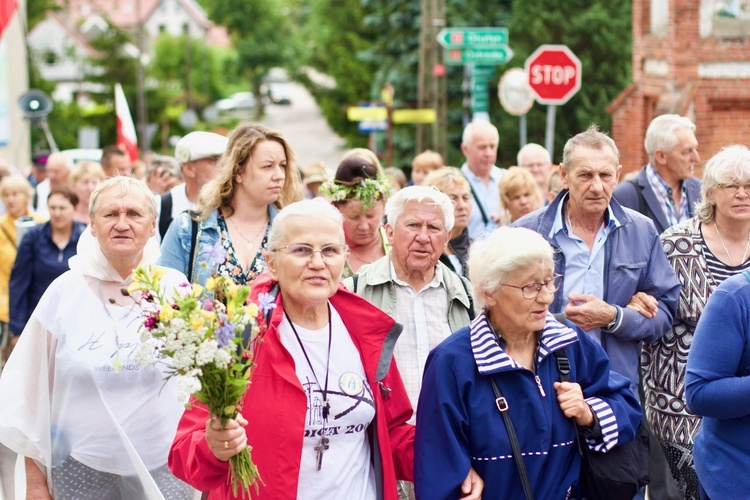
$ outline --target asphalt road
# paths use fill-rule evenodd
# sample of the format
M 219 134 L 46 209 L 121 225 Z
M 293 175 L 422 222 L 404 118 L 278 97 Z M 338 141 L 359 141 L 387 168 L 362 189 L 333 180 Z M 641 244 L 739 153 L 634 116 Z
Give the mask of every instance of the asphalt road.
M 296 155 L 297 166 L 301 167 L 318 162 L 324 162 L 332 173 L 336 168 L 345 150 L 345 143 L 328 125 L 319 108 L 312 97 L 303 86 L 295 83 L 288 83 L 288 88 L 291 105 L 266 105 L 266 115 L 262 123 L 282 133 L 282 134 L 291 145 Z

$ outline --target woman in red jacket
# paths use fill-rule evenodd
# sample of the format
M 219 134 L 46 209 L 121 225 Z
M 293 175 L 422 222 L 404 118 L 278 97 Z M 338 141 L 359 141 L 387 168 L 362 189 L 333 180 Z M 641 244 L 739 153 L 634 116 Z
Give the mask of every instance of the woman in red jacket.
M 263 482 L 253 497 L 276 500 L 302 498 L 397 499 L 396 479 L 413 480 L 414 427 L 406 423 L 413 413 L 391 351 L 402 327 L 368 302 L 338 286 L 347 254 L 340 213 L 322 198 L 294 203 L 278 213 L 269 235 L 267 262 L 270 275 L 261 275 L 253 286 L 252 299 L 274 307 L 268 328 L 256 352 L 255 364 L 240 415 L 221 431 L 203 406 L 194 406 L 184 414 L 169 456 L 170 469 L 178 476 L 200 490 L 209 492 L 209 499 L 233 498 L 228 478 L 228 460 L 249 445 Z

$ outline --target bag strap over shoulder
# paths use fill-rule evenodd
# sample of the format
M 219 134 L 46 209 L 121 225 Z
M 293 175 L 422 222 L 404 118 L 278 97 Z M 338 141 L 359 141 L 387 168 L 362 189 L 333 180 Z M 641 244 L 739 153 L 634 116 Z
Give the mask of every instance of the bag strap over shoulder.
M 526 500 L 533 500 L 533 493 L 523 459 L 519 442 L 508 411 L 509 407 L 507 400 L 504 398 L 500 389 L 496 383 L 493 376 L 491 374 L 489 379 L 496 397 L 495 402 L 497 408 L 500 412 L 504 422 L 511 445 L 513 457 L 520 475 L 523 488 Z
M 192 283 L 194 275 L 194 271 L 196 248 L 200 230 L 199 223 L 194 219 L 195 214 L 191 211 L 189 212 L 191 219 L 191 241 L 188 265 L 188 281 Z

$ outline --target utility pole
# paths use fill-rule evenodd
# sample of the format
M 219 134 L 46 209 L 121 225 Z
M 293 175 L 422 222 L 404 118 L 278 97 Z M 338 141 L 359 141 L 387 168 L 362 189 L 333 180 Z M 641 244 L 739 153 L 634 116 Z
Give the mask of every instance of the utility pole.
M 446 154 L 447 100 L 447 87 L 445 73 L 445 67 L 442 60 L 442 51 L 437 41 L 438 32 L 445 26 L 445 0 L 421 0 L 421 18 L 419 56 L 418 107 L 436 109 L 436 121 L 431 124 L 423 124 L 417 125 L 417 153 L 429 148 L 438 152 L 445 158 Z
M 144 41 L 143 26 L 141 14 L 141 0 L 136 0 L 136 17 L 137 21 L 136 28 L 136 41 L 139 53 L 136 63 L 137 106 L 138 108 L 138 143 L 141 158 L 148 151 L 149 147 L 148 140 L 147 119 L 144 70 L 143 66 L 144 62 L 143 60 L 145 52 L 144 45 Z

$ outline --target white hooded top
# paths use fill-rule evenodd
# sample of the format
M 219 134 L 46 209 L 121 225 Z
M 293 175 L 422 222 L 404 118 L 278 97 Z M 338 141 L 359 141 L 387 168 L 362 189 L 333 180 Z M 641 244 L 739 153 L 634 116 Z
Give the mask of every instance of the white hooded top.
M 50 468 L 60 465 L 68 456 L 94 469 L 119 475 L 139 477 L 150 500 L 163 498 L 149 472 L 166 465 L 168 452 L 184 407 L 177 399 L 176 380 L 164 381 L 163 364 L 143 369 L 135 363 L 134 354 L 140 343 L 141 312 L 132 299 L 121 295 L 120 290 L 132 282 L 132 275 L 123 279 L 105 258 L 97 242 L 87 229 L 80 238 L 77 255 L 69 260 L 70 269 L 53 282 L 40 300 L 0 378 L 0 442 L 18 454 L 34 459 L 49 479 Z M 180 272 L 167 269 L 162 282 L 165 291 L 187 281 Z M 160 254 L 156 243 L 150 239 L 144 250 L 141 264 L 154 263 Z M 112 305 L 105 297 L 118 297 Z

